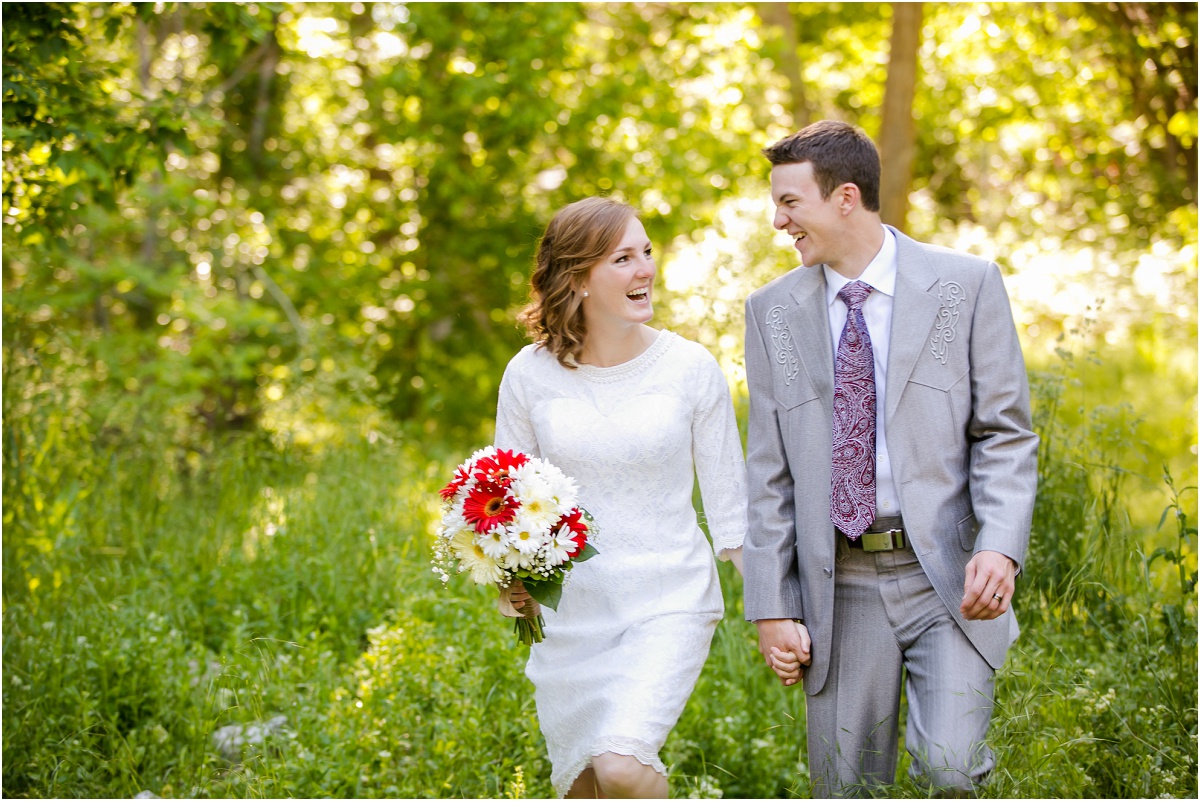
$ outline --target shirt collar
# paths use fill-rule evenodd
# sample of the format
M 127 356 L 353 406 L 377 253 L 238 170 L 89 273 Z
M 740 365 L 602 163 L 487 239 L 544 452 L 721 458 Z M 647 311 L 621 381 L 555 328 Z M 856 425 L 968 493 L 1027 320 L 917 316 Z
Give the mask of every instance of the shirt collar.
M 894 297 L 897 268 L 897 246 L 894 233 L 885 226 L 882 226 L 884 234 L 883 243 L 879 251 L 857 279 L 871 286 L 874 291 L 880 292 L 890 297 Z M 822 265 L 826 281 L 827 304 L 832 305 L 837 298 L 838 292 L 851 281 L 826 265 Z

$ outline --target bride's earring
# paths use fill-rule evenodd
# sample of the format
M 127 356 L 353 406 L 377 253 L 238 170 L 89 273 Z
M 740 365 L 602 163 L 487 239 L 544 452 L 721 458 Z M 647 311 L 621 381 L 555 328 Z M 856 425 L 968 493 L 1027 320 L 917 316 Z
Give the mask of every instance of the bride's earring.
M 584 290 L 582 294 L 583 297 L 585 298 L 589 296 L 589 292 L 586 290 Z

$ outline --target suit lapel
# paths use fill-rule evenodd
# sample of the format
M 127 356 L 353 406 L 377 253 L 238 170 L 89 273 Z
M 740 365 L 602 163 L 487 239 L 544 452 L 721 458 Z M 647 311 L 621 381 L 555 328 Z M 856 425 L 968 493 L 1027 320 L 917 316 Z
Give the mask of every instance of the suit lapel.
M 832 416 L 833 374 L 833 363 L 823 269 L 819 267 L 805 268 L 791 294 L 796 304 L 784 315 L 796 338 L 797 352 L 814 391 Z
M 898 266 L 891 324 L 885 420 L 890 422 L 899 405 L 902 393 L 919 357 L 929 344 L 931 332 L 942 304 L 935 293 L 930 291 L 936 287 L 938 277 L 920 245 L 913 240 L 892 229 L 896 235 Z

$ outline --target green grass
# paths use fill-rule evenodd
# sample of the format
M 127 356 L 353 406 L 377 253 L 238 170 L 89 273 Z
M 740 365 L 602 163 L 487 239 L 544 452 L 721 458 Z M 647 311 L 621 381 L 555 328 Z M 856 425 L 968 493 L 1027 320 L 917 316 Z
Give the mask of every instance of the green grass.
M 535 797 L 551 795 L 549 768 L 519 647 L 488 593 L 459 580 L 444 588 L 429 567 L 430 532 L 439 488 L 462 453 L 419 447 L 401 438 L 346 439 L 318 452 L 274 447 L 256 436 L 229 439 L 203 452 L 161 447 L 151 431 L 141 439 L 90 433 L 69 399 L 54 399 L 5 417 L 3 604 L 3 794 L 10 797 L 130 797 L 145 789 L 165 797 Z M 1106 412 L 1070 420 L 1053 414 L 1056 382 L 1035 385 L 1046 455 L 1029 572 L 1016 600 L 1024 631 L 1000 676 L 991 742 L 999 764 L 986 794 L 996 797 L 1196 797 L 1196 713 L 1195 490 L 1160 485 L 1164 523 L 1129 514 L 1130 476 L 1113 453 L 1129 441 L 1119 420 Z M 729 565 L 721 565 L 727 613 L 695 692 L 665 749 L 673 795 L 699 797 L 790 797 L 808 795 L 802 692 L 778 686 L 756 652 L 753 628 L 741 621 L 740 581 Z M 285 714 L 286 730 L 236 764 L 223 760 L 211 745 L 212 732 L 227 724 L 259 721 Z M 902 775 L 888 794 L 918 798 L 924 793 Z

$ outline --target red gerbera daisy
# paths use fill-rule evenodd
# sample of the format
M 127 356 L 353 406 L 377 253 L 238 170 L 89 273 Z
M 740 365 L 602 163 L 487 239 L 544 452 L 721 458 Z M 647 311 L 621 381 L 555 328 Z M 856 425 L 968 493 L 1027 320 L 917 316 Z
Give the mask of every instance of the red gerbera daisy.
M 555 529 L 565 526 L 571 531 L 571 540 L 575 545 L 575 549 L 568 555 L 572 558 L 578 555 L 583 549 L 587 542 L 588 525 L 583 519 L 582 509 L 576 508 L 561 518 L 556 525 Z
M 524 454 L 510 450 L 498 450 L 494 456 L 480 458 L 476 463 L 476 474 L 484 480 L 499 484 L 507 482 L 510 471 L 527 463 L 530 458 Z
M 471 474 L 466 464 L 457 467 L 450 483 L 440 490 L 440 494 L 443 499 L 448 500 L 452 499 L 466 482 L 470 479 Z
M 469 492 L 464 502 L 463 517 L 474 526 L 477 532 L 484 533 L 498 526 L 504 525 L 512 520 L 519 505 L 517 501 L 507 495 L 504 488 L 491 482 L 482 482 Z

